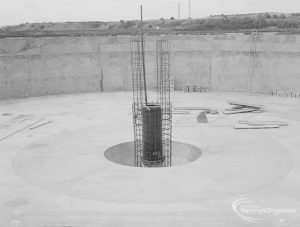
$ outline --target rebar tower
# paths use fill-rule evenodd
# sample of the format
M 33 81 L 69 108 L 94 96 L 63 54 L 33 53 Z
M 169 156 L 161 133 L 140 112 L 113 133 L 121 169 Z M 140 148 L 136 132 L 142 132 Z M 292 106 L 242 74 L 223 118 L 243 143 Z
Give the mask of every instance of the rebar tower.
M 157 98 L 155 102 L 147 103 L 147 90 L 145 80 L 145 74 L 144 55 L 143 51 L 144 47 L 144 42 L 140 40 L 136 40 L 130 42 L 131 52 L 132 84 L 133 90 L 133 104 L 132 108 L 133 114 L 134 138 L 135 160 L 135 165 L 138 167 L 167 167 L 172 165 L 172 118 L 170 96 L 170 46 L 168 41 L 164 40 L 156 40 L 156 46 L 157 88 Z
M 161 119 L 162 123 L 162 148 L 165 159 L 165 166 L 171 166 L 172 164 L 172 116 L 172 108 L 170 98 L 170 88 L 171 90 L 170 81 L 170 45 L 168 41 L 164 40 L 156 40 L 156 54 L 157 76 L 157 98 L 158 98 L 157 102 L 161 107 L 162 111 L 162 115 Z
M 133 99 L 132 111 L 133 113 L 134 138 L 135 160 L 135 164 L 138 168 L 142 166 L 143 154 L 143 145 L 142 122 L 142 109 L 146 104 L 144 97 L 145 97 L 145 89 L 143 81 L 144 69 L 143 65 L 142 48 L 143 42 L 138 40 L 134 41 L 131 41 L 130 45 L 131 49 L 131 61 L 132 77 Z
M 138 167 L 164 167 L 171 166 L 172 156 L 171 148 L 172 118 L 170 98 L 170 46 L 168 41 L 164 40 L 157 40 L 156 45 L 157 84 L 157 101 L 148 104 L 146 77 L 145 54 L 145 45 L 143 31 L 143 16 L 142 5 L 141 7 L 141 36 L 139 40 L 135 40 L 130 42 L 131 54 L 132 82 L 133 92 L 133 104 L 132 108 L 133 114 L 134 138 L 135 164 Z

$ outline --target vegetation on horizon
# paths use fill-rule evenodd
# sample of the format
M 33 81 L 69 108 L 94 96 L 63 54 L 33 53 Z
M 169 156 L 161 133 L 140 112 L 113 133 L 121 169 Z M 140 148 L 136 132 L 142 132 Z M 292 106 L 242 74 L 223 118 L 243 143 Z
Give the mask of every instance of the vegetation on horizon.
M 161 30 L 161 33 L 168 31 L 186 31 L 187 35 L 189 31 L 209 31 L 220 32 L 245 30 L 260 29 L 265 31 L 280 30 L 296 30 L 300 29 L 300 13 L 283 14 L 281 13 L 261 13 L 257 14 L 217 15 L 211 15 L 210 17 L 199 19 L 176 19 L 172 17 L 169 19 L 160 18 L 159 20 L 146 20 L 144 23 L 145 32 L 152 30 Z M 50 32 L 54 33 L 60 31 L 63 35 L 63 31 L 67 36 L 70 31 L 75 31 L 79 34 L 80 32 L 84 33 L 86 31 L 95 31 L 104 32 L 109 35 L 112 32 L 123 34 L 132 34 L 132 31 L 138 30 L 140 27 L 140 20 L 131 20 L 127 21 L 121 20 L 118 22 L 102 22 L 98 21 L 88 22 L 69 22 L 51 23 L 53 22 L 45 23 L 26 23 L 18 25 L 2 27 L 0 30 L 0 35 L 14 33 L 23 33 L 30 32 L 30 34 L 45 32 Z

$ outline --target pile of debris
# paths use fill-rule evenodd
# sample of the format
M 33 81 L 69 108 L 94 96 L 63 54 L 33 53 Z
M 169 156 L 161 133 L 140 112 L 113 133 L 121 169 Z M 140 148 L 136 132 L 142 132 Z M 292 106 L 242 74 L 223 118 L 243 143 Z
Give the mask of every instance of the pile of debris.
M 278 128 L 282 126 L 286 126 L 290 125 L 287 122 L 267 119 L 268 120 L 240 120 L 234 125 L 234 129 L 259 129 L 274 128 Z M 223 114 L 227 114 L 250 113 L 262 113 L 264 110 L 264 105 L 245 103 L 246 102 L 228 101 L 231 107 L 224 110 Z M 218 114 L 217 109 L 206 107 L 202 107 L 191 106 L 187 107 L 174 107 L 171 114 L 190 114 L 190 111 L 200 111 L 196 119 L 198 123 L 208 123 L 208 118 L 207 120 L 206 114 Z
M 228 101 L 229 104 L 233 106 L 232 107 L 227 109 L 222 113 L 226 114 L 230 114 L 245 113 L 253 112 L 255 113 L 259 113 L 263 112 L 263 105 L 260 105 L 247 103 L 232 101 Z

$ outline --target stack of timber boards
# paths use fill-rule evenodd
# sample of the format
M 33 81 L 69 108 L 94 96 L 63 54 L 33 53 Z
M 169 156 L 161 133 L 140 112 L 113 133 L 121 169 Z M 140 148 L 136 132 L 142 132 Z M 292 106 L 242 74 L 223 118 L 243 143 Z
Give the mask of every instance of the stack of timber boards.
M 259 129 L 274 128 L 278 128 L 281 126 L 286 126 L 290 125 L 286 122 L 282 121 L 247 121 L 241 120 L 237 123 L 239 124 L 234 125 L 234 128 L 237 129 Z
M 263 112 L 263 105 L 261 105 L 246 103 L 233 101 L 228 101 L 228 103 L 234 107 L 227 109 L 222 113 L 226 114 L 230 114 L 245 113 L 253 112 L 255 113 L 259 113 Z

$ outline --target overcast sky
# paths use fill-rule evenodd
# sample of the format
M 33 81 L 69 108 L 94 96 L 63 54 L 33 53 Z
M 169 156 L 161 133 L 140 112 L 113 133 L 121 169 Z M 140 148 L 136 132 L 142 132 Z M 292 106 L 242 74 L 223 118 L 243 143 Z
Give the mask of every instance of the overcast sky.
M 139 19 L 139 6 L 142 2 L 144 9 L 144 19 L 153 19 L 177 17 L 177 10 L 178 0 L 0 0 L 0 26 L 17 24 L 29 22 L 48 22 L 71 21 L 113 21 Z M 300 12 L 300 0 L 191 0 L 191 14 L 192 18 L 198 18 L 208 16 L 212 14 L 225 14 L 246 13 L 269 12 Z M 188 18 L 188 0 L 180 0 L 181 10 L 181 18 Z

